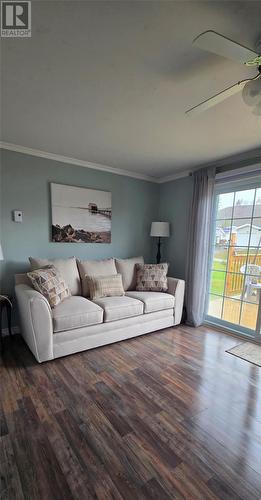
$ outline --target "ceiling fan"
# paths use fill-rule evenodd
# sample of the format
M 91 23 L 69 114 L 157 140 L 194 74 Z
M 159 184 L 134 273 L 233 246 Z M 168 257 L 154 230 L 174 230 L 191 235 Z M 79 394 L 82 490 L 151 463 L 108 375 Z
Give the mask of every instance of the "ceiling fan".
M 253 107 L 253 113 L 257 115 L 261 115 L 261 54 L 261 48 L 259 44 L 258 48 L 259 54 L 252 50 L 214 31 L 209 30 L 199 35 L 192 43 L 203 50 L 217 54 L 252 68 L 256 66 L 258 73 L 253 77 L 242 80 L 218 93 L 186 111 L 186 115 L 193 115 L 204 111 L 213 106 L 217 105 L 227 98 L 241 91 L 244 102 L 248 105 Z

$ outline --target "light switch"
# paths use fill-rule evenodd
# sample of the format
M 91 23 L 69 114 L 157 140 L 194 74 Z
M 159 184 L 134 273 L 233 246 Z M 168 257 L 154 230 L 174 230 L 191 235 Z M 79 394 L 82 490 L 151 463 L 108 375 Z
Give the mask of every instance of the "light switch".
M 13 220 L 18 223 L 22 223 L 23 217 L 22 211 L 18 210 L 14 210 L 13 213 Z

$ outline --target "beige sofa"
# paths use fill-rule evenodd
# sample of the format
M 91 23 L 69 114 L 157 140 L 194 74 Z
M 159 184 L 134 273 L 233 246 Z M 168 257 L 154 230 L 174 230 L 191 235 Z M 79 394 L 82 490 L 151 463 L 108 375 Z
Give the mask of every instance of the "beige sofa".
M 128 259 L 108 259 L 101 261 L 76 262 L 76 258 L 52 261 L 64 276 L 71 290 L 71 295 L 52 310 L 46 298 L 31 287 L 27 275 L 16 275 L 16 283 L 15 290 L 20 316 L 21 332 L 25 341 L 39 363 L 74 353 L 123 340 L 179 324 L 181 320 L 183 305 L 185 284 L 183 280 L 168 278 L 168 293 L 154 292 L 135 292 L 135 262 L 143 262 L 143 257 Z M 96 275 L 110 275 L 118 272 L 122 273 L 125 295 L 117 297 L 105 297 L 92 302 L 88 297 L 88 292 L 84 278 L 85 274 Z M 40 259 L 31 259 L 32 270 L 52 262 Z

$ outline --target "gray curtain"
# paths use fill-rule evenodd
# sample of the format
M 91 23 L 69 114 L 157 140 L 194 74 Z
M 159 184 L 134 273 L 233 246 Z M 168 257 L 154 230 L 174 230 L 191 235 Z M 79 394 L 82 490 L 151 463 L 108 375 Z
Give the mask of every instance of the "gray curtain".
M 215 168 L 211 168 L 201 169 L 193 173 L 193 180 L 194 184 L 189 227 L 188 247 L 186 277 L 186 297 L 187 319 L 187 324 L 194 326 L 200 326 L 203 322 L 207 286 L 208 266 L 208 259 L 210 239 L 210 233 L 214 186 L 215 178 Z

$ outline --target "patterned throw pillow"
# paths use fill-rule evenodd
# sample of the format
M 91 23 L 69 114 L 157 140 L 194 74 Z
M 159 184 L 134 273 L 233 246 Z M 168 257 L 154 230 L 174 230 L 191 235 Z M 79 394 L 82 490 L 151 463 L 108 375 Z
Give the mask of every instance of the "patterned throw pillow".
M 27 273 L 27 275 L 31 282 L 34 288 L 43 295 L 47 299 L 49 303 L 52 308 L 56 306 L 66 298 L 71 295 L 70 291 L 67 285 L 59 271 L 53 266 L 47 266 L 44 268 L 40 269 Z
M 123 286 L 121 273 L 116 275 L 104 276 L 90 276 L 86 275 L 85 277 L 88 282 L 89 292 L 90 290 L 90 297 L 92 301 L 99 298 L 117 296 L 122 296 L 125 294 Z
M 136 276 L 137 280 L 136 285 L 136 291 L 157 291 L 162 292 L 167 291 L 168 287 L 167 283 L 167 279 L 168 263 L 163 263 L 161 264 L 147 264 L 143 265 L 139 264 L 136 264 Z

